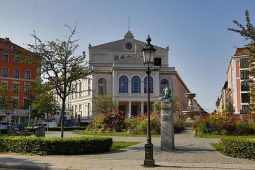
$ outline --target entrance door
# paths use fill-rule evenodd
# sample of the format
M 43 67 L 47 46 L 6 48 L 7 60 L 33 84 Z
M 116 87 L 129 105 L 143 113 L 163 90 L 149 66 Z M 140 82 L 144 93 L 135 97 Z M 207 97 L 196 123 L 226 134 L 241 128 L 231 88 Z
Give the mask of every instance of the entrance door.
M 138 109 L 137 105 L 133 105 L 132 107 L 131 105 L 131 114 L 132 116 L 136 116 L 138 113 Z

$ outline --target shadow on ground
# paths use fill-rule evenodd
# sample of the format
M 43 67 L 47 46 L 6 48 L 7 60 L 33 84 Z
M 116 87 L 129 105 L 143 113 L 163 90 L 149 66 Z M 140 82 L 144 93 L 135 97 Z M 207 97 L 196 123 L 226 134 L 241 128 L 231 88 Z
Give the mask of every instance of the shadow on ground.
M 35 162 L 25 158 L 21 158 L 5 157 L 0 157 L 0 168 L 4 168 L 19 169 L 38 169 L 38 170 L 42 169 L 46 169 L 46 168 L 51 166 L 51 164 L 47 163 L 41 163 Z

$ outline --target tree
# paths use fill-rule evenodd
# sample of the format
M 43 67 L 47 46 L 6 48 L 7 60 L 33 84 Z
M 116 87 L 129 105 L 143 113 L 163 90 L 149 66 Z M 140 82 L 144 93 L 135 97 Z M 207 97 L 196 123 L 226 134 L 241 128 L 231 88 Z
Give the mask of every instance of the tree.
M 59 110 L 57 102 L 54 97 L 53 93 L 52 88 L 50 85 L 46 84 L 42 84 L 42 82 L 38 81 L 36 81 L 33 85 L 32 87 L 34 94 L 31 98 L 32 98 L 31 109 L 36 115 L 44 115 L 46 112 L 47 116 L 47 120 L 48 118 L 48 114 L 54 114 L 56 110 Z
M 86 57 L 84 52 L 83 55 L 75 55 L 75 51 L 76 51 L 79 45 L 77 43 L 79 39 L 73 39 L 76 33 L 76 27 L 73 29 L 65 25 L 69 29 L 70 33 L 65 40 L 59 40 L 42 42 L 42 41 L 34 32 L 31 36 L 35 39 L 35 43 L 33 45 L 29 45 L 34 53 L 36 55 L 41 57 L 41 70 L 44 81 L 45 79 L 50 86 L 51 84 L 54 90 L 55 90 L 57 95 L 61 100 L 61 138 L 63 138 L 64 132 L 64 114 L 66 107 L 65 103 L 68 96 L 73 93 L 77 93 L 76 88 L 76 81 L 80 79 L 85 78 L 89 74 L 84 68 L 86 64 L 85 59 Z
M 113 111 L 115 108 L 116 107 L 114 101 L 109 96 L 105 95 L 100 95 L 95 99 L 94 104 L 94 111 L 97 113 L 107 113 Z
M 232 28 L 228 28 L 228 30 L 235 32 L 239 34 L 243 37 L 245 37 L 245 40 L 249 40 L 250 42 L 246 45 L 250 52 L 248 59 L 249 65 L 249 72 L 251 76 L 250 77 L 249 83 L 250 89 L 250 106 L 251 114 L 255 114 L 255 81 L 254 83 L 255 73 L 255 63 L 255 28 L 253 24 L 251 22 L 249 12 L 247 9 L 245 12 L 246 21 L 246 25 L 245 26 L 239 23 L 238 21 L 234 20 L 233 19 L 233 23 L 238 27 L 238 29 Z

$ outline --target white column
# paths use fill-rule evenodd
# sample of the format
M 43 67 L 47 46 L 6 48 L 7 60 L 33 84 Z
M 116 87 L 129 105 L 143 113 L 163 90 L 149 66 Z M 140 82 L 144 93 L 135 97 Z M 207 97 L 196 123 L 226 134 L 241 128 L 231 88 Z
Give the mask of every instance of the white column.
M 141 105 L 141 114 L 144 114 L 144 102 L 142 100 Z
M 131 101 L 129 101 L 129 106 L 128 117 L 131 117 Z

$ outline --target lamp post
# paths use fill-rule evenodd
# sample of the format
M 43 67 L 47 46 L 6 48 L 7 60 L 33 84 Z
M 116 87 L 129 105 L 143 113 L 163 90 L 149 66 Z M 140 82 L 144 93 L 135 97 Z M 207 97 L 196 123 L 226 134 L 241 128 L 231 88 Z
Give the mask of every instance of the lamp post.
M 155 53 L 156 49 L 150 44 L 151 40 L 150 36 L 148 34 L 148 38 L 146 39 L 147 43 L 143 48 L 142 50 L 143 52 L 143 56 L 144 64 L 146 68 L 147 78 L 147 92 L 148 96 L 147 103 L 147 142 L 145 145 L 145 155 L 144 166 L 147 167 L 152 167 L 156 164 L 154 164 L 153 153 L 153 145 L 151 141 L 151 132 L 150 113 L 150 77 L 151 69 L 149 69 L 153 66 Z

